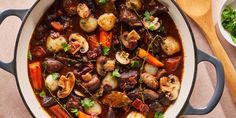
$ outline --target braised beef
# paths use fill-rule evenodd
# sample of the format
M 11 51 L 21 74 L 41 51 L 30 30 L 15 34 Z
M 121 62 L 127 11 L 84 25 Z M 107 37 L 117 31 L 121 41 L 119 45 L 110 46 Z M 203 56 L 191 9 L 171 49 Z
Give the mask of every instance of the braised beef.
M 64 65 L 59 61 L 52 58 L 46 58 L 44 62 L 43 63 L 47 65 L 47 68 L 46 69 L 48 73 L 56 72 L 60 70 L 60 68 L 61 70 Z
M 135 12 L 132 11 L 124 6 L 121 6 L 121 7 L 119 15 L 120 21 L 124 22 L 128 24 L 133 27 L 138 26 L 142 26 L 142 24 L 138 17 L 135 13 Z

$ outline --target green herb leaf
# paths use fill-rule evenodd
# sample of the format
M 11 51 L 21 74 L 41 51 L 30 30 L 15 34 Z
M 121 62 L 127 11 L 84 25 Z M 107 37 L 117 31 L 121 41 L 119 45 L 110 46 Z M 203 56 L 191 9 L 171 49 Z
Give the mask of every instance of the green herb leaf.
M 114 77 L 118 77 L 119 78 L 121 76 L 118 69 L 115 69 L 112 73 L 113 78 Z
M 150 20 L 151 14 L 147 11 L 145 11 L 144 16 L 144 17 L 146 20 Z
M 32 55 L 30 51 L 28 51 L 28 55 L 27 56 L 29 60 L 32 60 Z
M 131 63 L 131 67 L 134 68 L 139 68 L 140 66 L 140 62 L 138 61 L 132 60 Z
M 57 80 L 59 78 L 60 74 L 58 73 L 52 73 L 51 76 L 52 74 L 52 79 L 55 80 Z
M 79 112 L 77 108 L 71 108 L 70 112 L 74 114 L 76 116 L 78 116 L 78 112 Z
M 46 95 L 45 91 L 41 91 L 39 95 L 40 95 L 40 97 L 44 98 Z
M 99 4 L 105 4 L 110 0 L 99 0 Z
M 110 48 L 108 47 L 103 47 L 103 51 L 102 51 L 104 56 L 109 55 Z
M 63 48 L 65 52 L 69 51 L 70 49 L 69 45 L 66 43 L 62 43 L 61 45 Z
M 155 112 L 154 117 L 155 118 L 164 118 L 164 114 L 162 113 Z
M 86 99 L 81 100 L 81 106 L 85 108 L 86 109 L 91 108 L 95 103 L 92 99 L 88 98 L 84 98 Z
M 149 24 L 148 30 L 149 28 L 152 32 L 153 31 L 157 28 L 156 27 L 152 22 Z

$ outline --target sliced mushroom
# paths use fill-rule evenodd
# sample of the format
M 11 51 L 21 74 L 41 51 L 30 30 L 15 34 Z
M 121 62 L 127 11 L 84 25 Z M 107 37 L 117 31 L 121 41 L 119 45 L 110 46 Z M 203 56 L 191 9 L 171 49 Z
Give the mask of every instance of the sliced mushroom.
M 142 5 L 141 0 L 126 0 L 126 5 L 129 9 L 133 9 L 134 8 L 138 10 L 142 7 Z
M 126 118 L 144 118 L 146 117 L 142 114 L 138 112 L 134 111 L 130 112 Z
M 68 72 L 66 76 L 62 75 L 60 78 L 58 82 L 58 86 L 59 86 L 63 89 L 59 90 L 58 89 L 57 96 L 60 98 L 64 98 L 68 96 L 70 94 L 74 87 L 75 81 L 75 77 L 73 73 L 72 72 Z
M 125 106 L 126 106 L 132 102 L 132 100 L 130 100 L 130 99 L 126 94 L 116 91 L 112 91 L 111 93 L 105 96 L 103 100 L 102 99 L 103 104 L 106 104 L 110 106 L 111 107 L 119 108 Z
M 60 35 L 61 36 L 59 36 L 55 38 L 50 37 L 52 36 L 48 36 L 46 46 L 48 51 L 49 50 L 51 52 L 57 52 L 61 50 L 63 50 L 62 44 L 65 43 L 67 43 L 65 38 L 64 37 Z
M 170 56 L 180 51 L 181 49 L 180 43 L 173 37 L 172 36 L 168 36 L 163 42 L 161 45 L 162 50 L 168 55 Z
M 92 80 L 93 77 L 92 76 L 89 72 L 87 73 L 86 74 L 81 76 L 83 80 L 83 81 L 87 82 L 91 80 Z
M 89 18 L 81 18 L 79 24 L 80 22 L 80 28 L 84 31 L 88 33 L 92 32 L 96 29 L 98 25 L 97 26 L 98 22 L 97 24 L 97 19 L 92 16 L 87 17 Z
M 132 31 L 128 33 L 129 32 L 124 32 L 122 35 L 121 40 L 124 46 L 129 49 L 132 50 L 136 48 L 138 43 L 139 38 L 140 40 L 140 35 L 134 30 L 132 30 Z
M 98 102 L 94 101 L 94 105 L 93 106 L 89 108 L 85 108 L 85 112 L 91 115 L 94 114 L 98 115 L 102 113 L 102 108 L 100 104 Z
M 79 3 L 77 7 L 77 11 L 78 15 L 82 18 L 87 18 L 91 13 L 90 9 L 88 7 L 85 3 Z
M 96 90 L 97 88 L 98 90 L 98 86 L 99 87 L 101 82 L 100 81 L 100 80 L 97 75 L 93 75 L 92 79 L 91 80 L 87 82 L 83 82 L 82 85 L 88 89 L 90 92 L 91 90 L 91 92 Z
M 117 61 L 122 64 L 125 65 L 129 64 L 130 63 L 130 59 L 127 57 L 129 57 L 129 53 L 127 53 L 124 51 L 121 51 L 117 52 L 115 56 Z
M 145 18 L 143 18 L 143 21 L 142 21 L 145 28 L 153 31 L 159 29 L 159 28 L 161 25 L 159 21 L 159 18 L 157 17 L 150 16 L 150 18 L 149 19 Z
M 116 20 L 116 16 L 112 13 L 105 13 L 101 15 L 98 19 L 98 23 L 101 28 L 106 31 L 110 31 L 115 25 Z
M 142 79 L 145 84 L 150 88 L 154 90 L 156 90 L 157 89 L 159 85 L 157 79 L 156 81 L 156 77 L 148 73 L 142 73 L 141 76 Z
M 104 76 L 106 75 L 106 71 L 103 66 L 107 61 L 108 60 L 105 56 L 101 56 L 97 58 L 96 63 L 96 69 L 99 75 Z
M 174 75 L 170 74 L 172 75 L 170 75 L 167 77 L 162 77 L 160 80 L 160 87 L 163 92 L 167 92 L 166 97 L 170 99 L 170 100 L 174 100 L 178 97 L 180 86 L 180 82 L 178 77 Z
M 89 46 L 88 43 L 85 38 L 77 33 L 74 33 L 70 35 L 69 39 L 70 43 L 68 44 L 72 44 L 75 43 L 79 45 L 74 47 L 72 46 L 74 45 L 70 45 L 70 51 L 73 55 L 74 54 L 80 50 L 81 53 L 85 53 L 89 50 Z
M 58 89 L 58 80 L 54 79 L 53 78 L 52 74 L 51 74 L 47 76 L 45 80 L 45 84 L 48 89 L 50 89 L 50 91 L 54 91 Z
M 111 86 L 112 89 L 116 89 L 118 85 L 118 80 L 114 77 L 113 77 L 111 73 L 107 73 L 107 74 L 103 80 L 102 82 L 102 86 L 108 85 Z
M 74 89 L 74 93 L 79 96 L 81 97 L 85 97 L 85 95 L 81 92 L 78 90 Z

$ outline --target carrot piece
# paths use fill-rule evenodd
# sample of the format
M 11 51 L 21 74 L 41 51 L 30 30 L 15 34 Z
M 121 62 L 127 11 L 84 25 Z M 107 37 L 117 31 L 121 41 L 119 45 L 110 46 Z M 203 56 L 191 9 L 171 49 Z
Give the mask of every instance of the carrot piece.
M 55 105 L 49 108 L 49 110 L 58 118 L 69 118 L 69 115 L 61 109 L 59 105 Z
M 37 90 L 42 90 L 43 86 L 43 82 L 41 69 L 41 65 L 39 61 L 31 63 L 29 65 L 29 72 L 31 80 L 32 83 L 34 88 Z
M 111 46 L 112 38 L 113 34 L 112 33 L 104 32 L 106 31 L 101 31 L 99 36 L 99 40 L 100 44 L 104 47 L 106 47 L 110 48 Z
M 63 29 L 63 25 L 59 22 L 53 21 L 52 23 L 51 21 L 51 25 L 55 30 L 59 31 L 62 31 Z
M 79 118 L 91 118 L 91 116 L 84 113 L 80 111 L 79 110 L 78 117 Z
M 151 64 L 155 66 L 160 67 L 164 66 L 164 64 L 157 59 L 146 51 L 144 49 L 140 48 L 139 47 L 138 54 L 139 57 L 144 59 L 145 57 L 146 59 L 146 61 Z
M 92 35 L 87 37 L 89 38 L 87 40 L 89 44 L 91 50 L 93 50 L 99 47 L 100 46 L 96 35 Z

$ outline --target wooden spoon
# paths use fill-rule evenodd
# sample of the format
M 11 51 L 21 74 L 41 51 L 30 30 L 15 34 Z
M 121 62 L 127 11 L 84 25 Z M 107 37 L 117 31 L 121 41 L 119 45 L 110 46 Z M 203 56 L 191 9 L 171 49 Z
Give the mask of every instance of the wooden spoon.
M 213 52 L 218 59 L 223 63 L 225 74 L 225 78 L 228 86 L 231 92 L 231 94 L 235 103 L 236 103 L 236 72 L 233 65 L 224 49 L 221 44 L 216 34 L 215 28 L 214 26 L 212 17 L 211 0 L 176 0 L 178 4 L 186 14 L 190 17 L 196 22 L 204 33 L 206 37 Z

